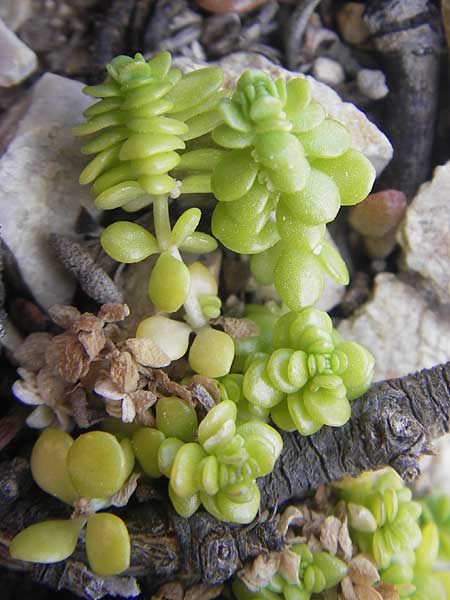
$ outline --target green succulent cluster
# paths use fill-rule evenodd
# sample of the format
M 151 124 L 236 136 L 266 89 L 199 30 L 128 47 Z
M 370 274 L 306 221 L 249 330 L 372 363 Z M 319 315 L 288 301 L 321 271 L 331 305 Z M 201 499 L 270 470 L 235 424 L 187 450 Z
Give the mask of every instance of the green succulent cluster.
M 48 428 L 41 435 L 35 444 L 31 456 L 31 469 L 34 480 L 43 490 L 67 504 L 72 505 L 81 498 L 90 501 L 92 514 L 71 519 L 51 520 L 32 525 L 19 532 L 12 540 L 9 549 L 11 556 L 16 559 L 42 563 L 51 563 L 65 560 L 74 552 L 82 530 L 86 526 L 85 545 L 89 565 L 94 572 L 103 576 L 114 575 L 128 569 L 130 562 L 130 541 L 126 524 L 117 516 L 110 513 L 95 513 L 111 505 L 111 497 L 119 491 L 133 470 L 135 460 L 130 440 L 124 438 L 120 443 L 115 436 L 103 431 L 92 431 L 81 435 L 75 440 L 68 434 L 60 430 Z
M 257 280 L 263 284 L 273 283 L 283 300 L 292 311 L 317 303 L 322 291 L 324 271 L 345 286 L 348 282 L 348 272 L 338 252 L 325 240 L 326 224 L 334 220 L 341 205 L 351 205 L 362 201 L 370 191 L 375 177 L 373 166 L 360 152 L 352 148 L 349 133 L 341 123 L 327 117 L 321 105 L 311 100 L 310 82 L 305 78 L 272 81 L 268 75 L 259 71 L 246 71 L 238 81 L 232 98 L 220 101 L 219 110 L 224 122 L 212 131 L 212 140 L 227 151 L 212 169 L 211 189 L 218 202 L 212 217 L 212 233 L 228 248 L 236 252 L 255 255 L 252 259 L 252 270 Z
M 281 572 L 277 572 L 265 587 L 257 591 L 251 591 L 239 577 L 234 578 L 232 586 L 233 592 L 237 600 L 254 600 L 258 599 L 269 600 L 310 600 L 311 596 L 337 586 L 347 573 L 347 565 L 337 557 L 327 552 L 312 552 L 306 544 L 297 544 L 288 548 L 300 557 L 298 573 L 298 583 L 288 582 Z
M 412 500 L 411 490 L 405 486 L 403 481 L 395 471 L 390 468 L 382 471 L 368 474 L 355 480 L 349 480 L 348 487 L 340 488 L 340 495 L 347 503 L 349 522 L 354 538 L 360 548 L 365 552 L 371 553 L 380 569 L 388 569 L 394 560 L 401 561 L 405 556 L 407 561 L 419 545 L 422 538 L 419 520 L 422 510 L 420 503 Z
M 351 411 L 349 401 L 354 400 L 367 390 L 372 380 L 374 360 L 371 354 L 357 343 L 343 341 L 334 329 L 329 314 L 314 308 L 306 308 L 298 312 L 289 312 L 278 318 L 273 326 L 271 339 L 267 336 L 261 340 L 257 338 L 249 338 L 236 346 L 237 358 L 244 373 L 242 384 L 242 394 L 245 400 L 240 399 L 238 406 L 257 418 L 270 418 L 280 429 L 291 431 L 297 430 L 303 435 L 310 435 L 318 431 L 323 425 L 340 426 L 348 421 Z M 225 389 L 224 393 L 233 393 L 237 399 L 236 384 L 242 380 L 234 379 L 235 389 L 229 392 Z M 230 376 L 221 383 L 226 388 L 232 386 Z
M 236 426 L 236 405 L 231 401 L 223 401 L 210 410 L 197 427 L 192 415 L 187 419 L 188 407 L 181 410 L 182 399 L 171 399 L 172 407 L 168 412 L 166 408 L 160 410 L 165 413 L 165 422 L 163 426 L 157 412 L 157 429 L 142 428 L 133 433 L 132 442 L 138 460 L 145 473 L 151 477 L 166 476 L 169 480 L 169 495 L 176 511 L 183 517 L 190 517 L 201 505 L 219 520 L 242 524 L 251 522 L 259 511 L 260 495 L 256 479 L 270 473 L 282 450 L 282 438 L 276 430 L 264 423 L 248 423 Z M 158 402 L 168 403 L 170 399 L 162 399 Z
M 163 51 L 147 62 L 141 54 L 136 54 L 134 58 L 122 55 L 115 58 L 107 65 L 108 76 L 104 84 L 84 87 L 83 93 L 101 99 L 84 111 L 87 121 L 74 129 L 73 134 L 81 136 L 95 134 L 94 138 L 82 146 L 82 152 L 87 155 L 97 154 L 80 175 L 80 184 L 91 184 L 97 208 L 107 210 L 121 207 L 128 211 L 135 211 L 151 203 L 155 196 L 175 193 L 179 195 L 177 180 L 168 174 L 180 163 L 179 150 L 185 149 L 186 141 L 204 134 L 214 128 L 217 122 L 213 109 L 224 95 L 220 90 L 223 80 L 222 70 L 215 68 L 205 68 L 184 75 L 177 69 L 171 68 L 171 55 Z

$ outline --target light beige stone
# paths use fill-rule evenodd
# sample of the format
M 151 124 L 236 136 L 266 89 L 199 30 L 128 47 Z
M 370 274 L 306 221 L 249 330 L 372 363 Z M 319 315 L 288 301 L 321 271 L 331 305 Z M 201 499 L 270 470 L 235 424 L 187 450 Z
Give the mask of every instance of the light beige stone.
M 375 358 L 374 381 L 403 376 L 450 360 L 450 316 L 446 308 L 432 305 L 418 287 L 404 282 L 391 273 L 382 273 L 376 277 L 373 295 L 352 318 L 342 321 L 338 328 L 339 333 L 345 338 L 362 344 L 370 350 Z
M 92 207 L 92 200 L 89 189 L 81 187 L 78 182 L 79 174 L 87 161 L 80 153 L 80 142 L 71 135 L 71 128 L 82 120 L 82 112 L 92 101 L 81 94 L 81 83 L 53 74 L 46 74 L 33 86 L 30 106 L 19 125 L 15 136 L 0 161 L 0 210 L 3 238 L 15 257 L 22 276 L 38 303 L 45 309 L 57 303 L 70 303 L 75 287 L 74 281 L 63 269 L 50 248 L 47 240 L 49 233 L 73 234 L 76 220 L 81 206 Z
M 419 189 L 408 209 L 405 218 L 400 227 L 398 236 L 399 242 L 403 249 L 403 259 L 407 268 L 420 274 L 426 279 L 426 283 L 436 295 L 440 302 L 450 304 L 450 161 L 444 165 L 436 168 L 431 181 L 424 183 Z

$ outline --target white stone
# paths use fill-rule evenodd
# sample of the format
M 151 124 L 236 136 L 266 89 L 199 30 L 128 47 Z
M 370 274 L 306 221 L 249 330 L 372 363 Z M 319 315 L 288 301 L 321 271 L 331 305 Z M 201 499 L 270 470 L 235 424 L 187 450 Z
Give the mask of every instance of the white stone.
M 345 79 L 345 73 L 341 64 L 335 60 L 325 57 L 317 57 L 313 64 L 312 75 L 318 80 L 330 85 L 337 85 L 343 83 Z
M 31 15 L 31 0 L 1 0 L 0 5 L 0 17 L 8 28 L 13 31 L 17 31 L 21 26 Z
M 388 94 L 389 90 L 387 86 L 385 74 L 381 70 L 371 69 L 361 69 L 357 75 L 357 84 L 360 91 L 363 94 L 367 97 L 374 100 L 378 100 L 384 97 Z
M 2 226 L 2 236 L 15 257 L 23 278 L 39 304 L 46 309 L 56 303 L 66 303 L 71 301 L 75 285 L 72 279 L 63 269 L 49 247 L 47 240 L 49 233 L 56 232 L 61 235 L 72 233 L 81 205 L 92 207 L 92 200 L 89 190 L 80 186 L 78 182 L 79 174 L 87 161 L 80 153 L 81 142 L 72 136 L 71 128 L 82 120 L 82 112 L 92 101 L 81 94 L 81 83 L 54 74 L 46 74 L 33 86 L 30 107 L 20 123 L 14 139 L 0 160 L 0 219 Z
M 313 99 L 321 103 L 330 116 L 342 122 L 350 131 L 352 138 L 352 145 L 359 150 L 371 161 L 379 176 L 392 157 L 393 149 L 387 137 L 367 118 L 365 114 L 350 103 L 344 102 L 335 91 L 325 84 L 318 81 L 312 77 L 307 76 L 311 86 Z M 216 63 L 225 70 L 225 84 L 235 82 L 245 69 L 261 69 L 267 72 L 275 79 L 281 77 L 288 80 L 302 75 L 288 70 L 276 65 L 266 58 L 259 54 L 248 52 L 237 52 L 223 58 Z M 176 58 L 176 65 L 186 72 L 206 65 L 197 63 L 188 58 Z
M 37 55 L 17 37 L 14 32 L 9 29 L 0 18 L 0 87 L 8 87 L 16 85 L 28 77 L 37 67 Z
M 411 270 L 417 272 L 425 278 L 427 284 L 436 295 L 439 301 L 446 304 L 450 304 L 450 161 L 443 166 L 439 166 L 435 169 L 432 180 L 422 185 L 407 210 L 405 218 L 400 226 L 398 238 L 403 250 L 403 257 L 405 265 Z
M 372 298 L 358 310 L 352 318 L 342 321 L 338 328 L 339 333 L 345 338 L 362 344 L 372 352 L 375 358 L 375 381 L 403 376 L 450 360 L 450 315 L 445 308 L 430 304 L 424 293 L 419 290 L 417 282 L 413 285 L 404 282 L 391 273 L 382 273 L 376 277 L 374 290 Z

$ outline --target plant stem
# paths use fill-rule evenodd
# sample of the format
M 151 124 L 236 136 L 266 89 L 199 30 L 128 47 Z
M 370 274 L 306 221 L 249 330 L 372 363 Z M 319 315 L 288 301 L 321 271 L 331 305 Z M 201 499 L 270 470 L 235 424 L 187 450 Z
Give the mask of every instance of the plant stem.
M 165 250 L 169 248 L 171 230 L 168 206 L 168 195 L 159 195 L 154 197 L 153 206 L 153 213 L 156 236 L 161 250 Z

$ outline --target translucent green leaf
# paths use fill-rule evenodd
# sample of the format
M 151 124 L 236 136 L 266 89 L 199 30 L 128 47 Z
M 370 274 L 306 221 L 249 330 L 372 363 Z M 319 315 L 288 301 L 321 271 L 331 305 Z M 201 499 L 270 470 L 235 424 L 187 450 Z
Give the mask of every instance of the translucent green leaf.
M 120 164 L 110 169 L 98 177 L 91 189 L 94 195 L 98 195 L 117 184 L 132 180 L 134 176 L 133 170 L 129 162 L 124 164 Z
M 223 124 L 213 130 L 212 134 L 212 138 L 215 143 L 226 148 L 235 149 L 242 149 L 251 146 L 256 135 L 252 132 L 244 132 L 231 128 L 229 125 Z
M 154 77 L 157 79 L 161 79 L 165 77 L 168 73 L 170 69 L 171 65 L 171 56 L 168 51 L 164 51 L 155 55 L 152 59 L 148 61 L 148 64 Z
M 197 253 L 203 254 L 208 253 L 214 251 L 217 247 L 217 243 L 215 239 L 211 236 L 205 233 L 195 231 L 192 235 L 188 236 L 180 246 L 180 250 L 184 252 Z
M 132 180 L 126 180 L 105 190 L 96 197 L 95 202 L 96 209 L 105 210 L 109 210 L 117 208 L 143 196 L 147 196 L 146 192 L 143 189 L 138 183 Z
M 350 405 L 346 397 L 346 389 L 339 377 L 330 375 L 316 375 L 307 385 L 303 390 L 302 395 L 306 409 L 313 419 L 330 426 L 342 426 L 347 422 L 350 417 L 351 412 Z
M 97 574 L 101 576 L 107 576 L 118 575 L 129 567 L 130 563 L 131 546 L 128 531 L 126 525 L 118 516 L 107 513 L 96 514 L 90 515 L 87 523 L 85 543 L 90 568 Z
M 274 279 L 276 288 L 282 299 L 291 310 L 300 310 L 305 307 L 315 304 L 321 295 L 323 287 L 323 277 L 321 267 L 317 259 L 307 247 L 302 247 L 291 244 L 286 246 L 286 250 L 280 257 L 277 263 L 274 274 Z
M 289 395 L 287 398 L 287 405 L 290 417 L 301 435 L 308 436 L 317 432 L 322 426 L 322 422 L 312 418 L 305 406 L 304 400 L 301 392 Z
M 182 194 L 203 193 L 211 193 L 211 176 L 208 174 L 197 174 L 188 176 L 182 179 L 181 184 L 180 191 Z
M 288 119 L 295 122 L 301 113 L 309 105 L 311 98 L 311 92 L 309 83 L 306 77 L 290 79 L 286 84 L 287 92 L 287 99 L 284 110 Z
M 297 133 L 308 132 L 321 124 L 325 120 L 326 116 L 324 108 L 317 102 L 310 102 L 306 108 L 300 113 L 292 116 L 291 121 L 293 125 L 293 132 Z
M 102 84 L 97 85 L 93 86 L 86 86 L 82 88 L 82 92 L 86 95 L 95 97 L 106 98 L 118 96 L 120 95 L 120 86 L 115 82 L 109 79 Z
M 51 520 L 32 525 L 23 530 L 14 537 L 9 546 L 9 554 L 13 559 L 39 563 L 52 563 L 61 561 L 66 559 L 74 552 L 78 539 L 81 530 L 84 525 L 84 519 L 71 519 L 69 520 Z
M 335 182 L 339 189 L 342 205 L 353 205 L 358 203 L 367 197 L 371 190 L 375 179 L 375 169 L 367 158 L 357 150 L 351 148 L 340 157 L 333 159 L 314 159 L 311 165 L 322 171 L 331 177 Z
M 166 312 L 174 312 L 178 310 L 184 302 L 189 291 L 190 283 L 190 276 L 189 271 L 182 261 L 165 252 L 158 259 L 152 271 L 150 276 L 148 289 L 150 298 L 157 308 Z
M 82 114 L 86 117 L 92 117 L 100 115 L 120 108 L 121 103 L 121 99 L 118 97 L 113 98 L 103 99 L 93 104 L 86 109 Z
M 97 136 L 93 139 L 82 146 L 81 153 L 86 155 L 98 153 L 110 148 L 118 142 L 126 139 L 129 134 L 128 130 L 124 127 L 110 127 L 105 131 Z
M 199 331 L 191 347 L 189 354 L 189 364 L 194 371 L 202 375 L 209 377 L 221 377 L 225 375 L 230 371 L 234 355 L 234 346 L 233 341 L 229 335 L 224 332 L 210 328 L 206 328 Z
M 340 197 L 338 188 L 332 179 L 320 171 L 312 168 L 303 189 L 294 193 L 286 194 L 282 194 L 282 201 L 296 217 L 300 219 L 307 225 L 312 226 L 330 222 L 334 220 L 340 208 Z
M 235 102 L 231 100 L 223 100 L 220 104 L 219 109 L 223 119 L 227 125 L 233 129 L 243 132 L 249 132 L 252 128 L 252 124 L 244 115 L 240 106 Z
M 169 496 L 176 512 L 183 518 L 188 518 L 194 514 L 201 505 L 200 495 L 196 493 L 186 497 L 182 498 L 178 496 L 174 491 L 171 485 L 169 483 Z
M 278 232 L 283 240 L 289 242 L 299 242 L 313 250 L 322 243 L 326 233 L 326 227 L 325 223 L 313 226 L 307 225 L 300 219 L 294 215 L 281 198 L 277 204 L 276 215 L 276 223 Z
M 200 149 L 182 153 L 181 159 L 177 167 L 179 170 L 196 171 L 212 171 L 220 160 L 224 157 L 226 151 L 214 148 L 202 148 Z
M 162 474 L 159 468 L 158 457 L 159 449 L 165 438 L 165 434 L 157 429 L 148 427 L 141 427 L 132 435 L 132 445 L 137 459 L 141 467 L 145 474 L 152 478 L 159 478 Z
M 167 93 L 166 98 L 171 101 L 176 109 L 171 112 L 176 112 L 184 110 L 201 102 L 216 91 L 222 85 L 224 76 L 222 70 L 214 67 L 205 67 L 207 68 L 198 69 L 184 75 L 172 89 Z
M 363 394 L 369 387 L 372 380 L 375 361 L 371 353 L 360 345 L 354 342 L 343 342 L 337 346 L 336 350 L 342 351 L 347 356 L 348 362 L 348 367 L 340 376 L 347 389 L 347 396 L 351 401 Z
M 115 165 L 118 159 L 120 148 L 120 144 L 118 144 L 101 152 L 85 167 L 80 175 L 79 181 L 82 186 L 92 182 L 105 170 L 111 166 Z
M 199 224 L 201 216 L 201 211 L 197 208 L 190 208 L 181 215 L 176 222 L 172 230 L 170 238 L 170 243 L 177 247 L 181 245 L 187 237 L 193 233 Z
M 169 81 L 163 81 L 155 81 L 131 90 L 126 94 L 122 104 L 122 110 L 136 109 L 139 108 L 164 96 L 173 86 Z
M 185 144 L 179 137 L 162 133 L 157 133 L 153 134 L 135 134 L 129 137 L 123 144 L 119 154 L 120 160 L 128 160 L 139 159 L 157 154 L 163 152 L 167 152 L 178 149 L 185 149 Z
M 88 121 L 77 126 L 72 129 L 72 135 L 77 136 L 88 135 L 99 131 L 108 127 L 116 126 L 122 124 L 123 120 L 123 116 L 120 111 L 110 111 L 91 118 Z
M 157 175 L 143 175 L 138 178 L 138 182 L 142 189 L 148 194 L 156 196 L 157 195 L 165 195 L 170 193 L 176 186 L 176 180 L 168 175 L 166 174 L 161 174 Z
M 225 155 L 217 165 L 212 175 L 211 184 L 212 190 L 214 194 L 219 201 L 231 201 L 239 199 L 250 190 L 255 180 L 258 170 L 258 166 L 253 160 L 249 151 L 245 150 L 233 150 Z
M 310 170 L 309 164 L 305 158 L 302 146 L 295 137 L 289 133 L 281 131 L 273 131 L 258 135 L 255 141 L 255 148 L 258 160 L 268 171 L 270 179 L 273 184 L 279 191 L 292 192 L 300 190 L 305 186 Z
M 171 473 L 170 484 L 174 493 L 181 498 L 188 498 L 196 494 L 198 490 L 197 475 L 200 463 L 206 454 L 200 445 L 196 443 L 187 443 L 177 452 Z
M 243 392 L 245 397 L 250 403 L 269 409 L 280 403 L 285 398 L 285 393 L 277 389 L 273 384 L 269 377 L 266 369 L 267 361 L 263 359 L 259 359 L 252 362 L 250 366 L 247 370 L 244 376 L 243 387 Z
M 140 262 L 149 256 L 159 251 L 158 244 L 155 237 L 143 227 L 131 222 L 119 221 L 110 225 L 102 232 L 101 239 L 101 244 L 106 253 L 118 262 L 129 263 Z
M 279 242 L 267 250 L 251 256 L 250 264 L 251 274 L 255 277 L 256 281 L 262 285 L 270 285 L 273 283 L 274 275 L 274 271 L 279 258 L 283 250 L 283 244 Z
M 188 131 L 181 136 L 184 141 L 195 139 L 210 132 L 222 122 L 221 114 L 216 110 L 214 109 L 191 118 L 185 123 L 188 127 Z
M 326 158 L 332 158 L 340 156 L 346 152 L 349 148 L 351 143 L 351 137 L 347 129 L 340 122 L 326 118 L 321 124 L 306 132 L 296 134 L 302 145 L 307 156 Z
M 127 121 L 127 126 L 133 133 L 164 133 L 174 135 L 182 135 L 188 133 L 188 125 L 178 120 L 160 116 L 144 118 L 135 118 Z
M 349 284 L 349 274 L 345 263 L 337 249 L 330 243 L 325 240 L 322 244 L 320 252 L 316 255 L 320 263 L 326 272 L 338 283 L 345 286 Z
M 161 397 L 156 404 L 156 427 L 167 437 L 177 438 L 185 442 L 189 442 L 194 441 L 198 426 L 198 422 L 197 415 L 193 406 L 180 398 L 174 397 Z

